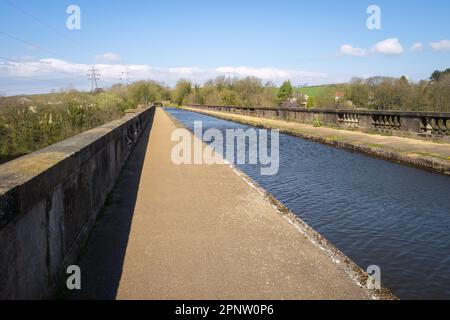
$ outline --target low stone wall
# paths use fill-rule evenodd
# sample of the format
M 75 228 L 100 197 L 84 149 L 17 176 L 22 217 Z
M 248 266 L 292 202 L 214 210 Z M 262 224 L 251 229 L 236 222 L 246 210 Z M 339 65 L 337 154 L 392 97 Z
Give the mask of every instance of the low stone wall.
M 65 274 L 67 266 L 74 262 L 97 219 L 100 212 L 122 169 L 144 129 L 152 123 L 155 108 L 129 111 L 122 119 L 104 125 L 0 166 L 0 299 L 44 299 L 53 296 L 60 277 Z
M 438 140 L 446 142 L 450 142 L 450 113 L 416 112 L 382 111 L 360 110 L 318 109 L 288 108 L 241 107 L 227 106 L 219 106 L 189 105 L 189 107 L 207 110 L 233 113 L 266 118 L 300 122 L 312 124 L 314 120 L 318 120 L 324 125 L 352 129 L 357 129 L 363 131 L 377 131 L 400 136 Z

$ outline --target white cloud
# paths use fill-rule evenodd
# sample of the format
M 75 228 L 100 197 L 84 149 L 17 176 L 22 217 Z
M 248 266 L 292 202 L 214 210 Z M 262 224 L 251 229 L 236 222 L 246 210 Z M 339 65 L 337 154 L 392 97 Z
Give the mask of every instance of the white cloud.
M 121 57 L 119 55 L 112 53 L 104 53 L 104 54 L 96 56 L 96 60 L 100 62 L 109 63 L 117 63 L 121 61 Z
M 433 42 L 430 44 L 433 50 L 438 51 L 450 51 L 450 40 L 442 40 L 438 42 Z
M 277 84 L 289 79 L 296 84 L 308 83 L 313 84 L 321 84 L 343 80 L 339 78 L 332 78 L 328 74 L 291 69 L 240 67 L 227 66 L 208 69 L 192 67 L 159 68 L 148 65 L 129 65 L 114 63 L 95 64 L 100 74 L 100 85 L 106 87 L 116 83 L 120 83 L 124 71 L 128 69 L 130 81 L 151 79 L 173 85 L 181 78 L 185 78 L 197 83 L 203 83 L 207 80 L 222 75 L 234 77 L 241 77 L 254 76 L 266 81 L 272 81 Z M 21 82 L 13 77 L 27 78 L 28 85 L 38 83 L 52 89 L 64 88 L 70 85 L 80 89 L 85 89 L 90 85 L 85 77 L 92 65 L 73 63 L 57 59 L 42 59 L 33 61 L 25 60 L 13 62 L 0 62 L 0 79 L 9 79 L 8 88 L 15 89 Z M 47 84 L 34 79 L 41 79 L 54 82 L 54 84 Z M 0 83 L 2 86 L 7 83 Z
M 7 76 L 34 77 L 42 76 L 45 77 L 49 76 L 51 78 L 60 76 L 61 74 L 68 75 L 83 73 L 87 72 L 86 65 L 82 64 L 75 64 L 69 63 L 65 61 L 56 59 L 43 59 L 32 61 L 24 60 L 20 62 L 8 62 L 0 65 L 0 74 L 3 76 Z
M 416 43 L 412 45 L 410 49 L 413 52 L 419 52 L 423 51 L 423 44 L 421 43 Z
M 180 76 L 185 75 L 187 76 L 198 75 L 202 74 L 205 71 L 201 69 L 196 67 L 177 67 L 175 68 L 168 68 L 168 70 L 171 74 L 180 75 Z
M 355 57 L 364 57 L 370 54 L 398 55 L 403 53 L 404 49 L 400 42 L 397 38 L 392 38 L 376 43 L 370 50 L 362 48 L 355 47 L 349 44 L 342 45 L 339 50 L 339 54 L 343 55 L 347 55 Z
M 391 38 L 383 41 L 379 42 L 373 47 L 372 51 L 376 53 L 390 55 L 398 55 L 403 53 L 404 51 L 403 47 L 397 38 Z
M 348 55 L 358 57 L 363 57 L 367 55 L 367 51 L 361 48 L 357 48 L 352 46 L 352 45 L 345 44 L 340 47 L 340 53 L 344 55 Z
M 219 67 L 214 70 L 215 74 L 236 77 L 246 77 L 251 76 L 259 78 L 266 81 L 270 81 L 279 82 L 287 80 L 291 80 L 295 82 L 303 81 L 302 82 L 316 81 L 321 79 L 325 79 L 327 75 L 323 73 L 311 72 L 296 70 L 287 69 L 267 68 L 236 67 Z

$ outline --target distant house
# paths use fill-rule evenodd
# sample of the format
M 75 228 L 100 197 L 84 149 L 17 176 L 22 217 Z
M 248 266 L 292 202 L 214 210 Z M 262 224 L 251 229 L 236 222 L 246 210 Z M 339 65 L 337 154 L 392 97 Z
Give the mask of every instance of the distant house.
M 168 100 L 161 100 L 160 103 L 161 103 L 165 106 L 168 106 L 172 104 L 172 101 Z
M 344 99 L 345 93 L 341 92 L 340 92 L 336 92 L 335 95 L 335 103 L 338 103 L 343 97 Z
M 288 107 L 290 108 L 295 107 L 302 107 L 306 108 L 309 97 L 308 95 L 298 92 L 296 92 L 294 98 L 292 98 L 285 102 L 287 108 Z
M 308 104 L 309 96 L 306 94 L 304 94 L 302 99 L 301 100 L 300 104 L 301 104 L 302 107 L 307 108 Z
M 48 100 L 47 105 L 61 105 L 64 103 L 61 101 L 49 101 Z
M 281 104 L 281 108 L 296 108 L 300 107 L 298 103 L 296 98 L 290 98 Z
M 18 97 L 18 101 L 21 105 L 25 105 L 28 104 L 32 102 L 32 100 L 26 97 L 20 97 L 19 99 Z

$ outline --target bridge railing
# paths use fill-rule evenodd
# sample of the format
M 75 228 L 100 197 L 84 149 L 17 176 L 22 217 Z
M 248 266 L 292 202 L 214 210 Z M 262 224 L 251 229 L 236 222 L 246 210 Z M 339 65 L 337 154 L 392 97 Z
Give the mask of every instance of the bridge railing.
M 362 131 L 378 131 L 395 135 L 419 138 L 425 138 L 450 142 L 450 113 L 426 112 L 379 111 L 371 110 L 355 110 L 325 109 L 283 108 L 253 107 L 222 106 L 206 105 L 195 105 L 189 105 L 189 107 L 214 111 L 219 111 L 238 114 L 297 122 L 302 123 L 311 123 L 316 119 L 320 119 L 323 124 L 327 126 L 337 127 L 351 129 L 358 129 Z
M 54 291 L 61 275 L 65 274 L 65 268 L 74 262 L 82 246 L 95 223 L 99 213 L 103 206 L 133 148 L 144 131 L 151 124 L 154 112 L 154 107 L 141 110 L 129 110 L 124 118 L 109 123 L 0 166 L 0 299 L 44 299 L 50 297 Z

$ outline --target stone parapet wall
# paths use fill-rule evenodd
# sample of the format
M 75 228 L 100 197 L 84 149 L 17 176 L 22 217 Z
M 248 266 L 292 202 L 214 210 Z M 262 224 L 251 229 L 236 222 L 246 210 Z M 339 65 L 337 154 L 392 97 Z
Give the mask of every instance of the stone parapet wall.
M 154 108 L 128 110 L 125 117 L 109 123 L 0 166 L 0 299 L 43 299 L 51 297 L 55 292 L 60 277 L 65 274 L 67 266 L 74 262 L 94 225 L 103 206 L 133 148 L 144 130 L 153 123 Z
M 357 129 L 363 131 L 378 131 L 394 135 L 427 139 L 440 140 L 446 142 L 450 142 L 450 113 L 416 112 L 385 111 L 359 110 L 319 109 L 287 108 L 247 107 L 222 106 L 189 105 L 189 107 L 215 111 L 219 111 L 245 115 L 305 123 L 313 123 L 316 119 L 326 126 L 331 126 L 349 129 Z

